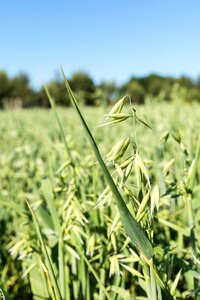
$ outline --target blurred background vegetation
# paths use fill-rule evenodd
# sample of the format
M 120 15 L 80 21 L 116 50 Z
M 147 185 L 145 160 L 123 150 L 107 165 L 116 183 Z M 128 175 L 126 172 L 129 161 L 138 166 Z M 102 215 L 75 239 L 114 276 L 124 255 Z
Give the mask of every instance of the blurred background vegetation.
M 137 77 L 133 76 L 126 82 L 120 85 L 116 84 L 114 81 L 108 82 L 104 81 L 96 84 L 89 74 L 85 72 L 76 72 L 69 78 L 69 82 L 73 90 L 76 94 L 79 100 L 84 104 L 88 106 L 107 105 L 114 99 L 128 93 L 130 94 L 133 102 L 139 104 L 143 104 L 145 100 L 150 98 L 157 99 L 158 102 L 167 101 L 172 101 L 174 94 L 177 90 L 181 93 L 181 97 L 184 101 L 189 102 L 196 101 L 200 102 L 200 78 L 195 80 L 187 76 L 176 77 L 168 76 L 164 77 L 156 74 L 151 74 L 144 77 Z M 12 107 L 13 108 L 44 107 L 49 107 L 49 103 L 43 87 L 35 90 L 31 85 L 29 78 L 27 74 L 21 73 L 11 78 L 5 71 L 0 71 L 0 109 Z M 66 94 L 62 78 L 57 77 L 46 84 L 56 100 L 58 105 L 63 106 L 70 106 L 70 102 Z

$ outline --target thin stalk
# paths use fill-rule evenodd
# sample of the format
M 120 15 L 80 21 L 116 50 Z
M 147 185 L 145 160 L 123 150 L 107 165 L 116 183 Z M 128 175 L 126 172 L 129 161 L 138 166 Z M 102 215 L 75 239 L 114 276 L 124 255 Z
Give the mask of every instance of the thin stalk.
M 47 278 L 47 283 L 49 287 L 50 292 L 52 299 L 52 300 L 56 300 L 56 298 L 54 290 L 52 286 L 51 281 L 49 277 L 48 271 L 46 272 L 45 273 L 45 274 Z
M 195 232 L 194 233 L 195 226 L 193 213 L 192 204 L 192 200 L 191 195 L 187 195 L 185 199 L 187 210 L 188 219 L 188 223 L 190 230 L 190 243 L 192 254 L 192 259 L 194 262 L 194 255 L 195 257 L 197 253 L 196 249 L 196 245 Z M 195 289 L 198 288 L 199 284 L 199 280 L 198 279 L 194 277 L 194 285 Z M 199 271 L 199 267 L 197 265 L 196 267 L 197 271 Z M 196 293 L 194 296 L 196 300 L 197 298 Z
M 150 277 L 151 293 L 152 299 L 157 300 L 157 295 L 156 282 L 154 274 L 152 270 L 152 268 L 150 268 Z
M 79 277 L 81 284 L 82 295 L 83 299 L 86 299 L 86 284 L 87 284 L 86 280 L 86 276 L 85 263 L 83 258 L 81 256 L 81 260 L 79 266 L 80 272 L 79 270 L 80 275 Z
M 66 300 L 69 299 L 71 299 L 70 294 L 70 277 L 69 268 L 67 264 L 65 264 L 65 269 L 66 279 L 65 283 L 66 289 Z
M 149 268 L 148 264 L 145 262 L 143 262 L 143 270 L 146 286 L 146 291 L 148 299 L 148 300 L 152 300 L 151 289 L 150 279 Z
M 192 251 L 192 258 L 194 261 L 194 256 L 198 255 L 197 254 L 196 242 L 195 233 L 195 226 L 194 215 L 192 205 L 192 196 L 191 194 L 187 194 L 185 197 L 185 200 L 187 209 L 188 223 L 190 230 L 190 243 Z M 193 164 L 190 176 L 187 183 L 187 187 L 191 192 L 193 189 L 195 181 L 195 177 L 197 170 L 198 162 L 200 154 L 200 137 L 198 140 L 195 156 L 194 160 L 194 164 Z M 197 279 L 195 277 L 194 280 L 194 284 L 195 288 L 198 288 L 199 283 Z M 200 270 L 199 266 L 196 266 L 197 271 L 199 272 Z M 197 299 L 197 297 L 195 294 L 195 299 Z
M 51 106 L 56 118 L 61 132 L 63 143 L 64 143 L 67 154 L 70 160 L 72 165 L 73 165 L 73 160 L 72 156 L 71 151 L 67 142 L 66 139 L 63 126 L 59 116 L 56 108 L 55 101 L 52 97 L 46 85 L 45 87 L 44 85 L 45 91 L 49 100 Z
M 28 201 L 26 200 L 27 205 L 31 213 L 35 227 L 37 235 L 39 239 L 41 246 L 43 255 L 44 255 L 46 262 L 48 271 L 51 277 L 52 285 L 53 285 L 56 297 L 56 300 L 62 300 L 61 292 L 60 291 L 56 278 L 53 268 L 51 260 L 49 255 L 45 244 L 42 236 L 37 218 Z
M 72 286 L 73 288 L 73 298 L 76 300 L 78 299 L 79 292 L 79 288 L 78 284 L 79 284 L 77 277 L 78 273 L 77 266 L 77 261 L 75 257 L 73 255 L 71 258 L 71 268 L 73 276 Z
M 58 253 L 59 269 L 59 275 L 60 287 L 63 299 L 67 299 L 66 292 L 66 281 L 65 266 L 64 251 L 64 247 L 63 242 L 61 237 L 59 237 L 58 246 Z
M 113 286 L 119 287 L 119 286 L 124 288 L 121 284 L 120 286 L 121 276 L 117 275 L 115 275 L 114 278 L 113 282 Z M 119 295 L 115 292 L 113 290 L 112 295 L 113 300 L 119 299 Z
M 172 295 L 170 293 L 167 286 L 163 281 L 155 265 L 153 265 L 152 259 L 147 261 L 146 258 L 144 258 L 149 266 L 151 271 L 155 278 L 158 285 L 162 290 L 162 296 L 164 300 L 166 299 L 167 300 L 167 299 L 172 300 L 174 299 Z
M 105 270 L 103 267 L 100 272 L 100 279 L 102 284 L 105 285 Z M 104 292 L 101 286 L 100 285 L 99 292 L 99 300 L 104 300 Z
M 101 281 L 101 280 L 97 274 L 95 270 L 85 255 L 81 249 L 78 249 L 79 252 L 87 265 L 89 269 L 95 278 L 99 285 L 102 289 L 108 300 L 112 300 L 112 299 L 109 295 L 104 285 Z
M 90 278 L 89 271 L 88 271 L 86 276 L 87 286 L 86 296 L 86 300 L 90 300 L 91 298 L 91 293 L 90 282 Z

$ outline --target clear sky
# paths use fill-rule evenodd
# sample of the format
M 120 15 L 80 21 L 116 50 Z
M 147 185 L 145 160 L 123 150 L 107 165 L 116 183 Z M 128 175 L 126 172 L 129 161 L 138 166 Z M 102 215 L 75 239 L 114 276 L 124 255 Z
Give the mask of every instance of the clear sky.
M 144 75 L 154 72 L 164 75 L 176 75 L 185 74 L 197 78 L 200 74 L 200 0 L 92 0 L 75 0 L 71 1 L 65 0 L 0 0 L 0 70 L 5 70 L 11 77 L 21 71 L 28 74 L 33 85 L 37 87 L 55 77 L 62 65 L 67 76 L 69 76 L 75 71 L 81 70 L 86 71 L 98 82 L 102 80 L 116 80 L 119 84 L 125 81 L 132 75 Z

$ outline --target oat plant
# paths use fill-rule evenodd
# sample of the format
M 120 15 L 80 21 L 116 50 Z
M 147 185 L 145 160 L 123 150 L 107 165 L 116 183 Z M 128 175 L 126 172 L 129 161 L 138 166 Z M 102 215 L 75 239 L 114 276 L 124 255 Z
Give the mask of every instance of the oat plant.
M 153 248 L 151 243 L 145 231 L 140 224 L 136 219 L 131 213 L 128 207 L 111 175 L 100 153 L 96 143 L 80 110 L 76 99 L 70 87 L 63 72 L 64 80 L 67 91 L 72 102 L 76 110 L 85 131 L 87 135 L 93 151 L 105 177 L 111 191 L 116 201 L 120 216 L 122 224 L 127 235 L 131 240 L 136 247 L 141 257 L 144 273 L 145 279 L 149 282 L 148 299 L 158 299 L 158 297 L 163 297 L 163 299 L 173 299 L 172 295 L 171 295 L 167 286 L 163 281 L 156 268 L 153 261 Z M 122 109 L 126 96 L 117 102 L 117 103 L 106 117 L 109 119 L 104 125 L 111 125 L 116 124 L 122 122 L 127 119 L 132 117 L 132 114 L 126 114 L 122 113 Z M 136 165 L 139 167 L 143 174 L 145 176 L 150 188 L 150 182 L 148 177 L 146 171 L 144 164 L 138 153 L 135 155 Z M 120 150 L 126 148 L 125 140 L 120 146 Z M 135 115 L 138 121 L 145 123 L 141 119 L 136 116 L 136 111 L 134 110 Z

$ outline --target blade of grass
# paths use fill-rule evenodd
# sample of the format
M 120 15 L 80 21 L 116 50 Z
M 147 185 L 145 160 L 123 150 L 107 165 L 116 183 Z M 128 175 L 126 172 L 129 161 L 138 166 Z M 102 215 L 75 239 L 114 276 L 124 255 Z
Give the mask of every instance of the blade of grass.
M 151 293 L 152 299 L 156 300 L 158 299 L 157 297 L 156 282 L 154 274 L 152 268 L 150 268 L 150 279 Z
M 48 271 L 51 277 L 53 287 L 54 287 L 55 294 L 56 296 L 56 300 L 62 300 L 61 294 L 56 278 L 52 265 L 51 259 L 50 258 L 46 247 L 42 236 L 38 221 L 36 216 L 27 199 L 26 201 L 27 205 L 30 212 L 32 216 L 33 222 L 35 227 L 36 233 L 40 242 L 42 250 L 42 254 L 43 254 L 46 261 Z
M 153 269 L 156 279 L 159 285 L 162 288 L 164 297 L 166 297 L 162 299 L 168 299 L 172 300 L 173 298 L 169 292 L 167 288 L 162 281 L 161 277 L 153 266 L 151 260 L 150 260 L 153 255 L 153 248 L 150 242 L 146 236 L 145 233 L 130 212 L 124 201 L 107 168 L 103 160 L 96 143 L 89 129 L 87 124 L 84 119 L 77 102 L 75 97 L 70 87 L 62 69 L 63 79 L 64 77 L 65 86 L 69 95 L 71 101 L 74 106 L 81 121 L 83 127 L 87 135 L 92 148 L 98 162 L 109 185 L 112 192 L 115 197 L 118 208 L 123 226 L 127 234 L 131 239 L 134 244 L 138 249 L 141 253 L 144 258 L 147 262 Z
M 200 156 L 200 139 L 199 137 L 197 146 L 194 160 L 194 165 L 193 163 L 192 168 L 190 176 L 188 180 L 187 185 L 188 189 L 192 190 L 194 185 L 195 177 L 197 169 L 199 156 Z
M 153 250 L 152 246 L 150 242 L 146 236 L 145 233 L 137 222 L 133 217 L 128 209 L 111 176 L 102 158 L 95 141 L 82 115 L 79 109 L 77 102 L 64 74 L 63 72 L 64 81 L 66 88 L 70 97 L 70 99 L 74 106 L 77 112 L 86 133 L 90 142 L 91 146 L 106 179 L 115 197 L 116 201 L 120 214 L 123 226 L 126 232 L 136 246 L 149 260 L 153 255 Z
M 188 220 L 188 224 L 190 229 L 190 241 L 193 257 L 196 256 L 197 252 L 196 240 L 195 233 L 195 225 L 193 209 L 192 204 L 192 196 L 191 194 L 187 194 L 185 198 L 187 209 Z M 191 170 L 190 171 L 190 175 L 188 179 L 187 186 L 188 190 L 192 191 L 192 190 L 194 186 L 195 178 L 197 170 L 199 157 L 200 153 L 200 137 L 198 140 L 195 156 L 192 166 Z M 194 284 L 195 288 L 197 288 L 199 283 L 197 279 L 194 278 Z M 199 273 L 200 269 L 200 268 L 197 264 L 196 268 Z M 195 298 L 196 299 L 197 299 L 196 295 Z
M 46 93 L 48 98 L 53 111 L 57 120 L 61 133 L 64 145 L 65 145 L 66 151 L 73 166 L 73 160 L 69 146 L 67 143 L 63 127 L 62 123 L 59 116 L 56 108 L 55 101 L 52 97 L 47 87 L 48 86 L 44 86 L 45 90 Z
M 88 267 L 91 272 L 95 278 L 99 285 L 103 291 L 108 300 L 112 300 L 112 299 L 109 295 L 106 289 L 100 279 L 95 270 L 88 259 L 87 258 L 81 249 L 79 248 L 78 250 L 80 254 L 84 260 Z

